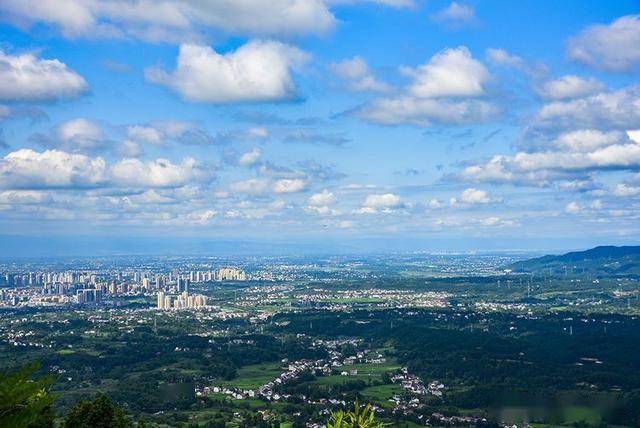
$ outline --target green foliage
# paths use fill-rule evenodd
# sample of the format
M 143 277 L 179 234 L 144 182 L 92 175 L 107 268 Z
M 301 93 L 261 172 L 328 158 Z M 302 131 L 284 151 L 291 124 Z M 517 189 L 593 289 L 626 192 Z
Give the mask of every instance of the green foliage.
M 361 408 L 357 401 L 354 405 L 354 410 L 347 412 L 340 411 L 332 413 L 330 420 L 327 424 L 327 428 L 381 428 L 386 427 L 384 423 L 375 419 L 375 414 L 371 409 L 371 405 L 369 404 Z
M 80 400 L 68 413 L 62 425 L 62 428 L 129 428 L 134 427 L 131 419 L 126 416 L 121 408 L 113 403 L 110 399 L 104 396 L 101 396 L 92 401 Z
M 36 378 L 35 374 L 40 367 L 40 363 L 32 363 L 24 366 L 17 372 L 12 374 L 6 373 L 0 373 L 0 426 L 9 428 L 16 427 L 42 428 L 53 426 L 54 415 L 51 406 L 55 398 L 48 392 L 53 382 L 53 377 L 49 375 Z

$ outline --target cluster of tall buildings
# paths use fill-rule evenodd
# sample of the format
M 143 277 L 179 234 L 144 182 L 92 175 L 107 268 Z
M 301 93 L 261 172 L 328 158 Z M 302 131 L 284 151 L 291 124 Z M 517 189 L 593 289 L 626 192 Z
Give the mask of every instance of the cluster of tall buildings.
M 186 291 L 184 291 L 180 294 L 173 296 L 169 295 L 162 291 L 157 292 L 157 309 L 161 310 L 176 309 L 196 309 L 205 307 L 207 303 L 206 296 L 200 295 L 191 295 Z
M 78 283 L 91 283 L 95 284 L 97 280 L 97 275 L 90 273 L 70 271 L 66 272 L 40 272 L 18 273 L 6 273 L 0 276 L 0 287 L 17 287 L 36 286 L 55 283 L 69 284 Z
M 245 272 L 236 268 L 219 268 L 215 273 L 215 281 L 246 281 L 247 278 Z
M 126 295 L 135 295 L 162 292 L 164 296 L 162 303 L 157 308 L 194 308 L 207 305 L 204 296 L 189 296 L 191 284 L 218 281 L 247 281 L 247 275 L 243 270 L 233 267 L 223 267 L 216 270 L 199 270 L 181 271 L 173 270 L 169 272 L 158 273 L 150 271 L 134 270 L 123 271 L 95 269 L 89 270 L 71 270 L 59 272 L 0 272 L 0 290 L 13 289 L 17 291 L 11 295 L 0 294 L 0 302 L 16 305 L 22 301 L 32 301 L 36 303 L 61 303 L 76 302 L 80 304 L 91 304 L 101 302 L 105 296 Z M 165 298 L 170 298 L 169 304 L 165 306 Z M 16 293 L 23 297 L 16 301 Z
M 99 303 L 102 299 L 103 294 L 102 290 L 93 288 L 95 289 L 83 289 L 77 290 L 76 295 L 76 299 L 78 304 Z

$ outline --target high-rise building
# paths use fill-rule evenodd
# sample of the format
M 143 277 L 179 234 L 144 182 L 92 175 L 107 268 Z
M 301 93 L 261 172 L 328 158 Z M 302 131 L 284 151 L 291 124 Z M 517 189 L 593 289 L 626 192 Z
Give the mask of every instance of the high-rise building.
M 160 290 L 157 294 L 157 309 L 164 309 L 165 307 L 165 293 L 161 291 Z
M 221 268 L 216 271 L 215 279 L 218 281 L 246 281 L 246 276 L 245 272 L 239 269 L 235 268 Z

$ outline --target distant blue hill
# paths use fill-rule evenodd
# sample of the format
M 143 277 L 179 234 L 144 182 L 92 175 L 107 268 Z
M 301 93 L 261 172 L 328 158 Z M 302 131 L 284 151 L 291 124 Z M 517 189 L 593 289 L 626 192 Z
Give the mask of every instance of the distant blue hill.
M 572 252 L 561 255 L 548 255 L 515 263 L 508 267 L 516 272 L 546 273 L 568 275 L 576 275 L 584 273 L 595 275 L 640 275 L 640 246 L 599 246 L 588 250 Z

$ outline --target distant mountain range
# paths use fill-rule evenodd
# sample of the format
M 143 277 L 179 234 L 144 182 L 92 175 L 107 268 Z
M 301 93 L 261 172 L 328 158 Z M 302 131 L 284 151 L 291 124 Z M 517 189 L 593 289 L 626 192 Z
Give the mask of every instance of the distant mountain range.
M 549 255 L 518 262 L 508 266 L 515 272 L 527 272 L 544 274 L 573 276 L 582 274 L 624 276 L 635 276 L 640 275 L 640 246 L 599 246 L 585 251 L 571 252 L 561 255 Z

